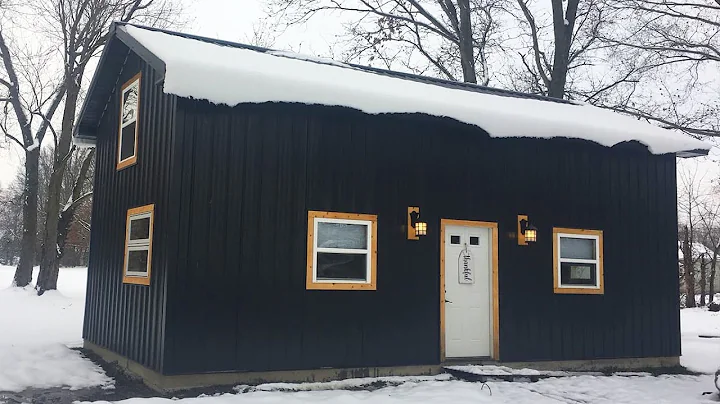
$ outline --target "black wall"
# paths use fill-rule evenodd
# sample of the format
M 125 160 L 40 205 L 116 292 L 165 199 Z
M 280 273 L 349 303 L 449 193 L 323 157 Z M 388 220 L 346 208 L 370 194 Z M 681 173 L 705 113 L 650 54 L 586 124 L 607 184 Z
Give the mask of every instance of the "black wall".
M 162 199 L 167 177 L 152 178 L 136 170 L 116 178 L 110 146 L 103 146 L 98 162 L 99 200 L 114 200 L 106 206 L 95 206 L 95 215 L 106 214 L 108 219 L 95 221 L 91 266 L 104 265 L 101 270 L 118 272 L 101 285 L 91 276 L 91 288 L 105 287 L 113 304 L 109 309 L 116 328 L 92 332 L 104 336 L 117 331 L 135 336 L 113 345 L 129 355 L 136 355 L 137 339 L 156 341 L 145 334 L 161 337 L 160 322 L 149 321 L 137 309 L 118 306 L 117 299 L 135 299 L 143 305 L 156 290 L 158 294 L 151 307 L 162 302 L 162 283 L 168 281 L 165 374 L 234 370 L 268 370 L 337 367 L 427 364 L 439 362 L 439 230 L 441 218 L 494 221 L 499 223 L 500 355 L 503 361 L 675 356 L 680 355 L 676 234 L 675 156 L 655 156 L 631 144 L 612 149 L 578 140 L 492 139 L 479 129 L 450 120 L 423 116 L 367 115 L 345 108 L 282 104 L 242 105 L 234 108 L 215 106 L 205 102 L 178 100 L 176 127 L 176 164 L 159 154 L 172 144 L 165 134 L 158 134 L 155 167 L 170 168 L 179 180 L 178 198 Z M 305 291 L 307 210 L 378 214 L 377 291 Z M 605 295 L 557 295 L 553 293 L 552 226 L 604 230 Z M 169 255 L 153 257 L 153 285 L 151 290 L 120 284 L 121 237 L 126 207 L 152 202 L 152 196 L 158 197 L 156 237 L 166 231 L 178 234 L 176 247 L 168 237 L 156 245 Z M 408 242 L 403 231 L 407 206 L 419 206 L 429 227 L 427 238 Z M 527 214 L 539 230 L 537 244 L 521 247 L 508 234 L 516 229 L 516 214 Z M 117 234 L 95 238 L 107 225 L 118 229 Z M 127 332 L 128 324 L 150 329 Z M 173 210 L 173 220 L 161 215 Z
M 114 87 L 98 130 L 91 238 L 87 291 L 83 337 L 89 341 L 111 350 L 153 369 L 162 371 L 164 348 L 166 311 L 165 306 L 168 269 L 173 267 L 177 242 L 176 213 L 171 217 L 176 198 L 170 198 L 175 160 L 173 151 L 174 143 L 172 128 L 174 123 L 175 97 L 163 94 L 155 72 L 118 40 L 113 40 L 105 69 L 117 69 Z M 130 208 L 155 203 L 155 226 L 152 257 L 151 286 L 122 284 L 126 212 Z M 120 86 L 140 71 L 143 73 L 141 83 L 137 164 L 116 172 L 117 142 Z M 112 86 L 112 82 L 100 84 Z

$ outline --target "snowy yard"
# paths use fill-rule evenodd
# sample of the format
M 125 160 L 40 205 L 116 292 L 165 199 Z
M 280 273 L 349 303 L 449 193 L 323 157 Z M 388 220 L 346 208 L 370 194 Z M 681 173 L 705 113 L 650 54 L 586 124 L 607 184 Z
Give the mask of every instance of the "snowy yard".
M 123 401 L 128 404 L 169 404 L 181 401 L 185 404 L 257 404 L 325 402 L 338 404 L 368 402 L 381 404 L 404 403 L 608 403 L 718 403 L 711 374 L 698 376 L 674 375 L 655 377 L 641 374 L 632 376 L 577 376 L 547 379 L 532 383 L 491 382 L 489 386 L 492 392 L 481 384 L 450 380 L 448 374 L 430 378 L 392 378 L 405 382 L 397 386 L 368 391 L 332 390 L 339 385 L 359 385 L 361 380 L 300 385 L 272 384 L 258 386 L 248 393 L 198 397 L 179 400 L 137 398 Z M 82 325 L 86 272 L 84 268 L 66 268 L 61 270 L 58 292 L 50 292 L 41 297 L 35 296 L 31 290 L 16 290 L 9 288 L 14 268 L 0 266 L 0 392 L 16 392 L 28 388 L 64 387 L 75 389 L 93 386 L 112 386 L 112 382 L 101 369 L 69 348 L 80 345 Z M 701 309 L 686 309 L 681 312 L 683 347 L 682 364 L 693 370 L 710 373 L 720 365 L 720 338 L 699 338 L 699 335 L 720 335 L 720 313 L 711 313 Z M 279 392 L 287 389 L 306 390 L 297 392 Z M 706 396 L 702 392 L 714 392 Z
M 37 297 L 31 287 L 24 290 L 10 287 L 14 273 L 14 267 L 0 266 L 0 392 L 5 391 L 17 392 L 29 387 L 44 388 L 59 386 L 65 386 L 75 389 L 112 383 L 100 368 L 83 358 L 79 353 L 67 348 L 81 346 L 86 274 L 86 268 L 62 268 L 57 291 L 46 292 L 42 297 Z M 33 275 L 35 280 L 38 272 L 36 268 Z

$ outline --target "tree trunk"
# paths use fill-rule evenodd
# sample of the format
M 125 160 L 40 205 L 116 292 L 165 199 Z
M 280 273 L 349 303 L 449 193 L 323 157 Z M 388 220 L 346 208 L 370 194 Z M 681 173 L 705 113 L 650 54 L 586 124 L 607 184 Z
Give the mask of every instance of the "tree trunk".
M 563 10 L 563 0 L 552 0 L 553 25 L 554 33 L 554 57 L 548 92 L 549 97 L 562 99 L 565 95 L 565 89 L 569 65 L 570 49 L 572 42 L 572 38 L 579 0 L 568 0 L 567 8 Z
M 715 286 L 716 264 L 718 256 L 718 251 L 717 247 L 713 252 L 713 256 L 710 265 L 709 289 L 709 303 L 714 302 L 715 294 Z
M 26 152 L 25 171 L 25 184 L 23 210 L 23 230 L 19 261 L 14 277 L 13 283 L 15 286 L 22 287 L 29 285 L 32 279 L 32 273 L 35 257 L 35 247 L 37 236 L 38 185 L 39 183 L 39 163 L 40 147 L 34 149 Z
M 46 290 L 57 290 L 57 281 L 59 269 L 59 259 L 61 252 L 58 242 L 58 227 L 60 218 L 62 182 L 67 162 L 74 151 L 71 147 L 73 126 L 79 93 L 79 88 L 75 77 L 68 75 L 66 79 L 66 96 L 61 131 L 55 151 L 54 163 L 47 194 L 45 230 L 43 234 L 40 267 L 36 289 L 41 296 Z
M 473 45 L 471 14 L 470 5 L 470 0 L 458 0 L 459 12 L 459 29 L 460 33 L 459 38 L 459 47 L 461 59 L 461 64 L 463 72 L 463 82 L 477 83 L 477 78 L 475 66 L 474 50 Z
M 694 265 L 692 254 L 692 250 L 689 237 L 689 231 L 687 226 L 685 226 L 684 236 L 682 245 L 683 253 L 683 261 L 685 282 L 686 300 L 685 308 L 696 307 L 695 298 Z
M 87 177 L 89 169 L 94 157 L 95 149 L 91 149 L 85 156 L 77 178 L 72 191 L 72 203 L 67 207 L 61 210 L 58 227 L 58 237 L 57 242 L 59 253 L 57 264 L 63 256 L 65 251 L 65 244 L 76 210 L 86 198 L 90 197 L 92 193 L 82 194 L 83 185 Z
M 705 253 L 701 254 L 700 270 L 701 274 L 700 285 L 700 306 L 702 307 L 706 306 L 706 301 L 705 296 L 706 298 L 707 275 L 706 266 L 707 266 L 707 262 L 705 258 Z

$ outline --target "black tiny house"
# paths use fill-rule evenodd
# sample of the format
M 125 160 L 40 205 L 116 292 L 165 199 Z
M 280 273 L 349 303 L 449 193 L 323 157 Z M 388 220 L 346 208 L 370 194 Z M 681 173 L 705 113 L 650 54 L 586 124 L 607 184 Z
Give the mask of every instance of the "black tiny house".
M 74 141 L 97 147 L 88 287 L 83 335 L 87 347 L 125 364 L 155 386 L 165 388 L 244 380 L 317 379 L 362 374 L 428 373 L 451 361 L 553 364 L 558 367 L 609 366 L 656 366 L 676 364 L 680 349 L 676 235 L 676 158 L 707 154 L 708 147 L 700 141 L 589 106 L 507 91 L 334 62 L 189 35 L 115 23 L 79 118 Z

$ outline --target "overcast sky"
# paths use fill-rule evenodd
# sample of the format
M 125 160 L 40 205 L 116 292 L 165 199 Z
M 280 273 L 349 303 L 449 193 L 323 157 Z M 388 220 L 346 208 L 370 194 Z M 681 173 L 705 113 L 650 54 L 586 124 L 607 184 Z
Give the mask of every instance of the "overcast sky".
M 249 42 L 253 35 L 253 29 L 265 15 L 262 0 L 183 0 L 186 6 L 186 11 L 192 22 L 183 30 L 191 33 L 233 41 L 244 42 Z M 298 27 L 283 33 L 275 38 L 273 48 L 289 49 L 308 54 L 322 54 L 327 55 L 330 48 L 340 27 L 340 23 L 336 19 L 326 18 L 322 21 L 314 20 L 310 27 Z M 0 148 L 0 186 L 6 186 L 12 179 L 21 161 L 21 150 L 15 145 L 10 144 L 4 150 Z M 706 179 L 717 178 L 720 174 L 716 157 L 712 159 L 695 159 L 683 161 L 681 165 L 700 165 L 700 171 L 707 171 Z M 85 80 L 89 81 L 91 76 L 87 75 Z

